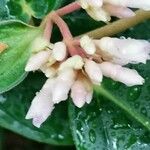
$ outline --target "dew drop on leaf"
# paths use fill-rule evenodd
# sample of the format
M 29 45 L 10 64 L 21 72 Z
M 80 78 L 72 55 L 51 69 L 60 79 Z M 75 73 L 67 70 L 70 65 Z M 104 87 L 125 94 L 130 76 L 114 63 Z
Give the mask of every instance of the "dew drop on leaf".
M 147 110 L 144 106 L 143 108 L 142 106 L 141 111 L 142 114 L 147 116 Z
M 130 88 L 128 91 L 127 95 L 127 99 L 131 101 L 136 101 L 139 97 L 141 93 L 141 87 L 133 87 L 135 88 Z

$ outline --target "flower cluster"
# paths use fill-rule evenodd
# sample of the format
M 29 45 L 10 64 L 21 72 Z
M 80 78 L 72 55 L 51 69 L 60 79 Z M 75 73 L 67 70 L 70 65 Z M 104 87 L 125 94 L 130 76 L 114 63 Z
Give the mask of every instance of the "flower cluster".
M 90 103 L 92 99 L 93 89 L 93 84 L 100 85 L 102 81 L 103 76 L 109 77 L 116 81 L 122 82 L 128 86 L 138 85 L 142 85 L 144 83 L 144 79 L 138 74 L 136 70 L 130 69 L 122 66 L 131 63 L 135 64 L 140 63 L 145 63 L 150 57 L 149 55 L 150 51 L 150 43 L 144 40 L 126 39 L 120 39 L 116 38 L 104 37 L 99 40 L 95 40 L 91 39 L 87 36 L 83 36 L 79 41 L 80 50 L 84 54 L 83 58 L 80 54 L 75 54 L 71 56 L 67 47 L 64 42 L 58 42 L 53 45 L 44 40 L 40 38 L 36 39 L 33 45 L 33 56 L 29 60 L 25 69 L 26 71 L 30 71 L 41 70 L 45 75 L 48 79 L 39 93 L 35 97 L 32 102 L 31 106 L 27 114 L 26 119 L 33 119 L 33 124 L 38 127 L 44 122 L 51 113 L 54 107 L 54 104 L 56 104 L 67 99 L 70 91 L 71 91 L 71 97 L 75 105 L 80 108 L 86 103 Z M 40 42 L 40 45 L 43 45 L 43 49 L 35 44 Z M 36 49 L 34 45 L 41 49 Z
M 107 22 L 111 20 L 111 16 L 115 16 L 119 18 L 124 18 L 131 17 L 135 15 L 134 11 L 133 11 L 127 7 L 134 8 L 139 8 L 145 10 L 150 10 L 150 1 L 148 0 L 136 0 L 138 1 L 132 0 L 79 0 L 79 2 L 82 8 L 86 10 L 89 15 L 94 19 L 98 21 L 102 21 Z
M 118 38 L 104 37 L 100 39 L 93 39 L 86 35 L 80 38 L 73 38 L 73 37 L 67 25 L 61 17 L 62 16 L 78 9 L 83 8 L 96 20 L 101 20 L 106 22 L 110 20 L 110 16 L 116 16 L 120 18 L 125 17 L 130 17 L 134 15 L 133 11 L 126 7 L 139 8 L 150 10 L 150 0 L 138 0 L 136 3 L 135 0 L 78 0 L 78 1 L 49 14 L 44 21 L 44 31 L 43 36 L 39 37 L 33 42 L 31 47 L 32 51 L 32 55 L 28 61 L 25 70 L 26 72 L 39 70 L 44 73 L 47 79 L 41 90 L 37 93 L 32 102 L 29 110 L 26 116 L 26 119 L 32 119 L 33 125 L 40 127 L 43 122 L 50 116 L 55 104 L 56 104 L 67 99 L 69 93 L 75 105 L 80 108 L 85 104 L 89 104 L 91 102 L 93 95 L 93 85 L 100 85 L 104 76 L 111 78 L 116 81 L 121 82 L 128 86 L 141 85 L 144 83 L 144 79 L 140 76 L 136 70 L 125 67 L 123 66 L 130 63 L 132 64 L 145 63 L 150 59 L 150 42 L 143 40 L 139 40 L 128 38 Z M 52 44 L 50 40 L 53 24 L 57 25 L 63 37 L 63 40 Z

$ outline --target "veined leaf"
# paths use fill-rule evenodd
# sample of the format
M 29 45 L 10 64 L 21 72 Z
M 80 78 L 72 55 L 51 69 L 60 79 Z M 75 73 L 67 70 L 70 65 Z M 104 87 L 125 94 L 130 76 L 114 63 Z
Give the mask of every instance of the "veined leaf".
M 76 108 L 73 104 L 70 104 L 69 111 L 70 120 L 73 136 L 76 146 L 78 150 L 101 150 L 105 149 L 110 150 L 138 150 L 142 149 L 146 150 L 150 149 L 150 93 L 150 61 L 146 64 L 130 65 L 129 68 L 135 68 L 145 79 L 145 84 L 141 86 L 128 87 L 120 83 L 105 78 L 101 86 L 97 86 L 95 89 L 96 91 L 95 96 L 92 103 L 88 105 L 81 109 Z M 134 28 L 128 30 L 120 35 L 122 35 L 126 37 L 130 37 L 140 39 L 149 39 L 149 32 L 147 32 L 149 29 L 149 21 L 139 25 Z
M 36 28 L 29 26 L 26 25 L 21 22 L 17 21 L 5 21 L 0 23 L 0 43 L 6 44 L 9 47 L 6 49 L 2 51 L 4 52 L 0 53 L 0 93 L 7 91 L 15 86 L 19 83 L 25 78 L 26 74 L 24 70 L 26 64 L 31 52 L 30 45 L 31 43 L 36 37 L 37 36 L 41 34 L 41 32 L 40 28 Z
M 13 18 L 21 20 L 27 23 L 29 23 L 29 22 L 32 16 L 33 17 L 41 19 L 49 12 L 52 10 L 56 9 L 61 6 L 64 2 L 64 0 L 41 0 L 43 1 L 35 0 L 10 0 L 7 2 L 7 6 L 10 12 L 11 18 Z
M 62 103 L 56 106 L 55 110 L 53 111 L 51 116 L 48 119 L 39 129 L 33 126 L 31 122 L 31 120 L 25 120 L 25 117 L 30 105 L 32 100 L 36 94 L 41 88 L 45 82 L 45 78 L 43 74 L 37 73 L 33 73 L 35 74 L 29 74 L 27 78 L 19 85 L 13 89 L 1 95 L 0 96 L 0 126 L 22 135 L 30 139 L 49 144 L 60 145 L 71 145 L 73 144 L 70 130 L 68 122 L 67 107 L 66 103 Z

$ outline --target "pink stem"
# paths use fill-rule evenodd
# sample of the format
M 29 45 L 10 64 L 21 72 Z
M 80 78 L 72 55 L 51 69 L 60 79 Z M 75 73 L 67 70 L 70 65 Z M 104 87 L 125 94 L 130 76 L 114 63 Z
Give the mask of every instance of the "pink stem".
M 56 11 L 59 16 L 63 16 L 70 13 L 75 11 L 81 9 L 81 6 L 77 3 L 79 2 L 74 2 L 64 7 L 59 9 Z
M 53 13 L 52 17 L 52 21 L 57 25 L 63 37 L 63 39 L 66 39 L 64 40 L 69 39 L 67 40 L 71 39 L 72 41 L 73 37 L 70 31 L 68 26 L 63 19 L 59 16 L 57 15 L 59 14 Z
M 44 38 L 48 40 L 49 41 L 50 41 L 52 32 L 53 24 L 50 19 L 48 21 L 47 19 L 46 25 L 43 36 L 44 36 Z
M 80 40 L 78 39 L 74 39 L 72 42 L 73 45 L 76 46 L 80 46 Z

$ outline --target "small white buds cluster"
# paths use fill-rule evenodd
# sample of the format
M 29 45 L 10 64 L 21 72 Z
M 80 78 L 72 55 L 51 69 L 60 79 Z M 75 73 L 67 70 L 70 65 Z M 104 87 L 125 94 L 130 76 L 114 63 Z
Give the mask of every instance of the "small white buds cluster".
M 48 79 L 39 93 L 35 97 L 32 102 L 31 106 L 27 114 L 26 119 L 33 119 L 33 123 L 36 127 L 40 127 L 42 123 L 46 120 L 51 113 L 54 108 L 54 105 L 62 101 L 65 101 L 68 97 L 69 92 L 71 93 L 71 97 L 73 102 L 77 107 L 81 108 L 84 104 L 88 104 L 91 102 L 93 93 L 93 84 L 100 85 L 104 76 L 111 78 L 116 81 L 122 82 L 128 86 L 141 85 L 144 83 L 144 79 L 140 76 L 136 70 L 130 69 L 122 66 L 131 63 L 146 63 L 146 61 L 150 59 L 150 43 L 144 40 L 126 39 L 124 38 L 120 39 L 116 38 L 104 37 L 99 40 L 92 39 L 87 36 L 83 36 L 80 40 L 79 38 L 80 49 L 84 55 L 82 56 L 76 54 L 74 55 L 70 55 L 68 48 L 64 42 L 58 42 L 54 44 L 51 48 L 47 46 L 41 47 L 42 50 L 34 51 L 26 66 L 25 70 L 30 71 L 41 70 L 45 75 Z
M 128 8 L 137 8 L 149 11 L 150 9 L 150 1 L 148 0 L 94 0 L 79 0 L 79 3 L 83 9 L 85 9 L 90 16 L 94 19 L 98 21 L 102 21 L 106 22 L 110 21 L 111 17 L 111 16 L 115 16 L 119 18 L 126 18 L 131 17 L 135 15 L 135 13 L 130 9 Z

